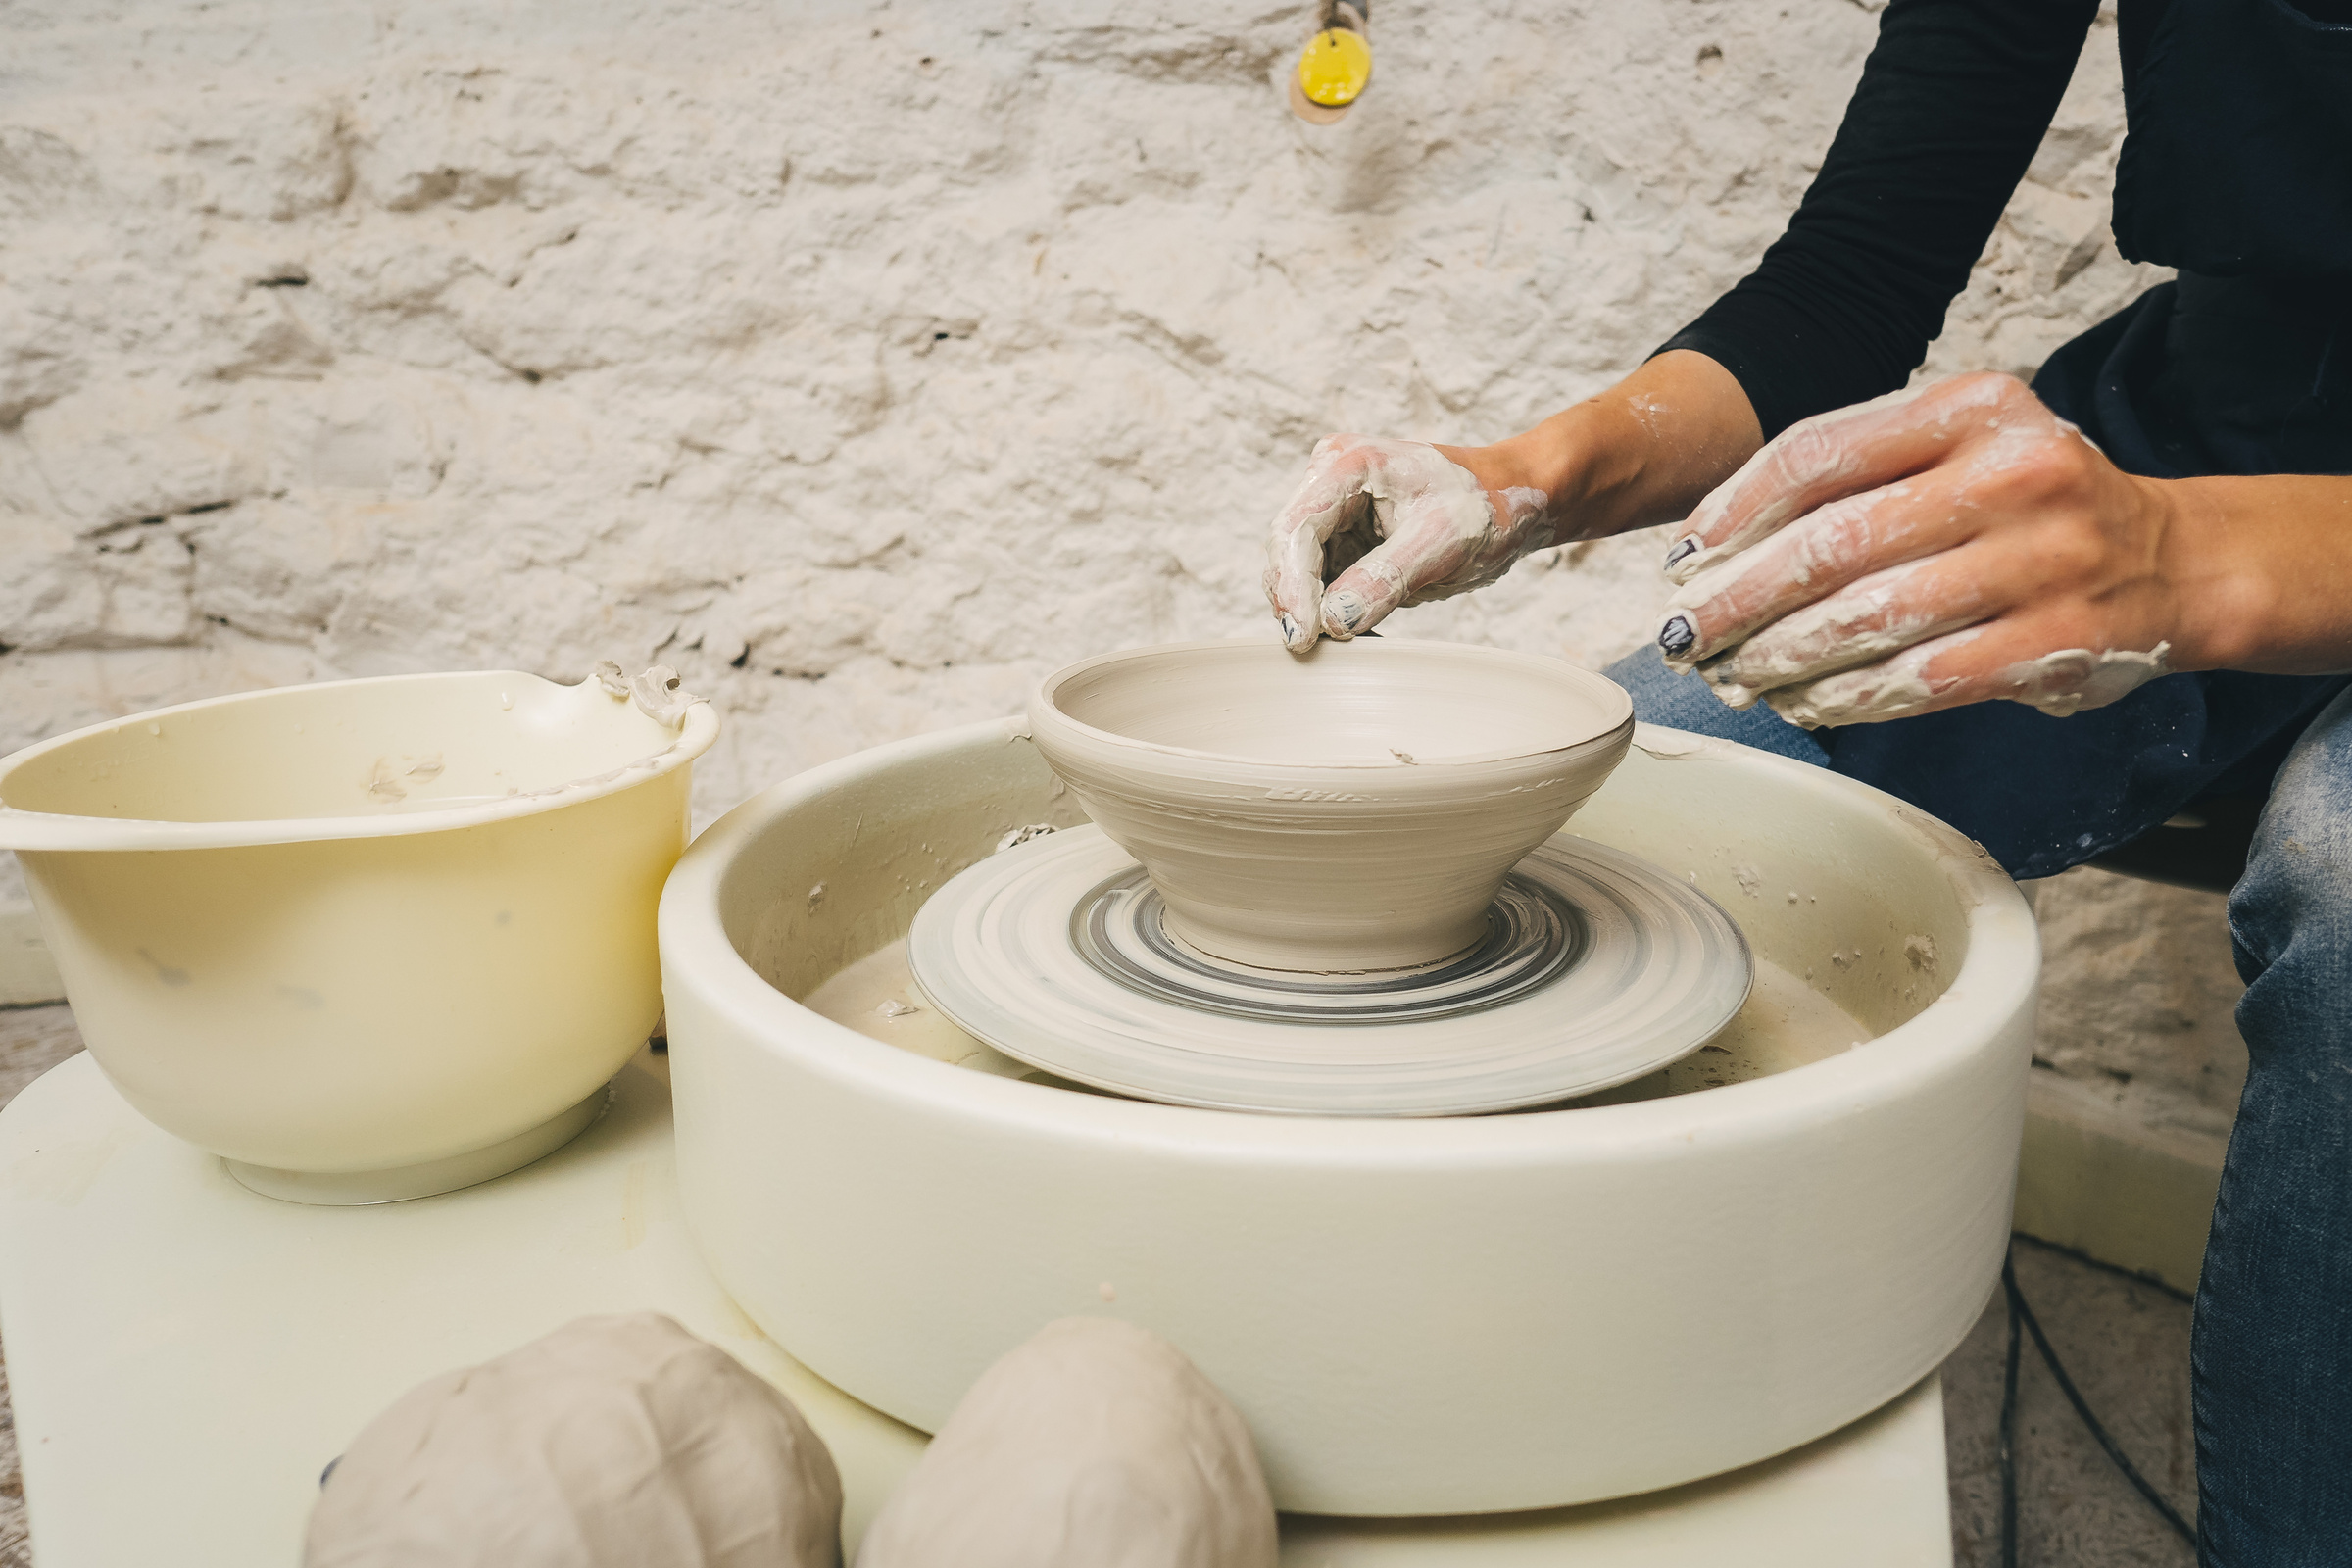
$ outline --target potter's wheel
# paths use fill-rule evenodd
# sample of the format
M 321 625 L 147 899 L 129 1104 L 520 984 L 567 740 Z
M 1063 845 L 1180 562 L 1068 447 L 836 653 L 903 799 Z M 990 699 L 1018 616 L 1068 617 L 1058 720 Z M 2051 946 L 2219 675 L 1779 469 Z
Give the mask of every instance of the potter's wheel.
M 990 857 L 951 880 L 916 913 L 906 950 L 913 976 L 934 1004 L 965 1031 L 1011 1056 L 1060 1077 L 1136 1098 L 1205 1107 L 1321 1115 L 1428 1116 L 1506 1110 L 1592 1093 L 1648 1073 L 1694 1051 L 1729 1023 L 1747 997 L 1753 966 L 1740 931 L 1715 903 L 1642 859 L 1568 834 L 1554 838 L 1518 863 L 1490 911 L 1485 941 L 1428 969 L 1364 975 L 1308 975 L 1251 968 L 1194 950 L 1163 928 L 1158 896 L 1138 864 L 1095 826 L 1035 839 Z

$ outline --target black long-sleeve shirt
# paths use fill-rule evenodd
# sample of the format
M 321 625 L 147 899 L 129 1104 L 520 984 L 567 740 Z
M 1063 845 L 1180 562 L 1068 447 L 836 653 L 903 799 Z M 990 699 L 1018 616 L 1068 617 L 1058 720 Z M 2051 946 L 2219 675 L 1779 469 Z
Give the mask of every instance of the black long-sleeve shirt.
M 2050 122 L 2097 11 L 2098 0 L 1892 0 L 1837 137 L 1799 209 L 1754 271 L 1663 347 L 1699 350 L 1724 365 L 1745 388 L 1767 438 L 1805 416 L 1897 389 L 1923 359 Z M 2118 178 L 2116 232 L 2127 257 L 2222 274 L 2257 272 L 2331 276 L 2352 272 L 2352 0 L 2120 0 L 2125 87 L 2131 129 Z

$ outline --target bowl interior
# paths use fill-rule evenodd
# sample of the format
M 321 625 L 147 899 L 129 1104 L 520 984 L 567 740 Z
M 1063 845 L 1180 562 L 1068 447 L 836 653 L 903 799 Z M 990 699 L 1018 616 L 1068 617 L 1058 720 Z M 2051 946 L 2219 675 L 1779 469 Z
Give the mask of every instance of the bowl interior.
M 1047 682 L 1046 699 L 1064 716 L 1090 728 L 1144 745 L 1278 765 L 1398 765 L 1491 760 L 1572 748 L 1610 733 L 1631 719 L 1631 700 L 1611 680 L 1560 661 L 1473 646 L 1385 638 L 1342 643 L 1324 641 L 1303 657 L 1269 642 L 1202 643 L 1138 650 L 1085 662 Z
M 482 672 L 289 687 L 140 714 L 38 750 L 0 775 L 0 804 L 23 810 L 90 817 L 193 823 L 396 815 L 483 804 L 606 774 L 665 750 L 678 735 L 588 682 L 568 687 L 520 672 Z

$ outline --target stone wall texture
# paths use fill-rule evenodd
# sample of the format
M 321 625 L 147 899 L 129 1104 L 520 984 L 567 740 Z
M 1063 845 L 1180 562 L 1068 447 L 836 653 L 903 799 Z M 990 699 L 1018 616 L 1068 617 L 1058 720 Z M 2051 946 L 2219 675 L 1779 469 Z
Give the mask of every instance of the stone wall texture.
M 1257 536 L 1317 435 L 1335 428 L 1476 441 L 1505 434 L 1613 380 L 1753 264 L 1817 168 L 1877 24 L 1858 0 L 1378 0 L 1376 86 L 1345 123 L 1312 129 L 1282 112 L 1276 85 L 1302 36 L 1310 0 L 0 0 L 0 750 L 109 716 L 226 690 L 342 675 L 505 665 L 575 680 L 599 658 L 673 663 L 725 713 L 728 735 L 697 771 L 704 816 L 793 771 L 875 743 L 1012 709 L 1038 671 L 1112 645 L 1260 629 Z M 2092 878 L 2053 888 L 2053 1067 L 2114 1086 L 2138 1113 L 2218 1130 L 2234 1101 L 2216 906 Z M 1924 371 L 2019 370 L 2162 275 L 2115 255 L 2105 201 L 2122 124 L 2113 19 L 2097 25 L 2067 102 Z M 1607 661 L 1638 642 L 1662 596 L 1653 538 L 1638 536 L 1537 558 L 1490 592 L 1401 614 L 1397 629 Z

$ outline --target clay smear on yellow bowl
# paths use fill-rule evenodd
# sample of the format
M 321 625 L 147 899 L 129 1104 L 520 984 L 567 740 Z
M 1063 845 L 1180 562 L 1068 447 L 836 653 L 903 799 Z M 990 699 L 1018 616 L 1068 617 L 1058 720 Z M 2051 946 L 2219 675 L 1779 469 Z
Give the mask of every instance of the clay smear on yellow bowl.
M 1630 700 L 1611 680 L 1554 659 L 1463 645 L 1385 639 L 1321 644 L 1301 658 L 1269 641 L 1205 642 L 1136 649 L 1084 661 L 1046 677 L 1030 700 L 1029 724 L 1039 750 L 1105 832 L 1143 864 L 1163 897 L 1170 933 L 1217 958 L 1272 969 L 1324 972 L 1396 970 L 1441 961 L 1481 938 L 1488 908 L 1509 867 L 1561 827 L 1624 758 L 1634 725 Z

